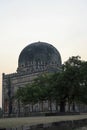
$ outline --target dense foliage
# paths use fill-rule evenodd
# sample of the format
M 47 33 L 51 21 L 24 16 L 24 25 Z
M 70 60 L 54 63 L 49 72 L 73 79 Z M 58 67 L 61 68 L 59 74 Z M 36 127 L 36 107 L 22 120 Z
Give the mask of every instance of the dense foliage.
M 70 111 L 70 105 L 73 104 L 73 112 L 75 109 L 75 103 L 78 102 L 85 104 L 87 104 L 87 63 L 86 61 L 82 61 L 79 56 L 74 56 L 70 58 L 63 64 L 60 72 L 52 74 L 45 74 L 41 75 L 35 79 L 32 83 L 33 84 L 27 84 L 24 88 L 20 88 L 17 90 L 16 97 L 19 100 L 17 101 L 21 101 L 24 105 L 28 104 L 32 104 L 32 105 L 38 102 L 42 102 L 43 104 L 43 101 L 48 100 L 50 103 L 50 110 L 52 110 L 51 104 L 54 100 L 56 103 L 56 110 L 58 110 L 58 105 L 60 105 L 60 111 L 63 112 L 65 111 L 65 104 L 68 103 L 68 111 Z

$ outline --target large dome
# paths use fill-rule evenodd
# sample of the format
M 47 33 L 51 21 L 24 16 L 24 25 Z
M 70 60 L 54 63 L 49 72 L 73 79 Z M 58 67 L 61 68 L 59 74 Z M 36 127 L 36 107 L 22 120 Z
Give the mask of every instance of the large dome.
M 57 66 L 61 66 L 61 57 L 59 53 L 55 47 L 54 47 L 50 44 L 43 42 L 36 42 L 31 44 L 30 44 L 24 48 L 21 52 L 19 56 L 18 62 L 18 66 L 19 68 L 22 67 L 26 67 L 31 64 L 45 64 L 47 65 L 52 64 L 56 64 Z

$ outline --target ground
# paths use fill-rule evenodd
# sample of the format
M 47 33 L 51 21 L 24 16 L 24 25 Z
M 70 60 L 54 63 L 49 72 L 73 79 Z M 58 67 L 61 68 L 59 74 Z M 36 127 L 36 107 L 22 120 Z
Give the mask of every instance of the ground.
M 84 115 L 78 115 L 64 116 L 53 116 L 49 117 L 51 116 L 47 117 L 30 117 L 16 118 L 6 118 L 0 119 L 0 128 L 9 128 L 21 126 L 25 125 L 29 125 L 42 124 L 43 122 L 43 124 L 47 123 L 56 122 L 63 121 L 76 120 L 83 119 L 87 119 L 87 115 L 86 114 Z

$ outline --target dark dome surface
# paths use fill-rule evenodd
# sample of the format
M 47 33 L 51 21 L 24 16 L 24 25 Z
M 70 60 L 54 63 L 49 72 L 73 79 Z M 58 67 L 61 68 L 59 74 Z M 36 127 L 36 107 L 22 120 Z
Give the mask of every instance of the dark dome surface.
M 54 47 L 50 44 L 43 42 L 37 42 L 30 44 L 24 48 L 21 52 L 19 56 L 18 65 L 20 66 L 24 65 L 25 67 L 27 64 L 35 62 L 35 63 L 39 63 L 43 62 L 47 64 L 51 63 L 55 63 L 59 65 L 60 67 L 61 63 L 61 57 L 59 53 L 55 47 Z

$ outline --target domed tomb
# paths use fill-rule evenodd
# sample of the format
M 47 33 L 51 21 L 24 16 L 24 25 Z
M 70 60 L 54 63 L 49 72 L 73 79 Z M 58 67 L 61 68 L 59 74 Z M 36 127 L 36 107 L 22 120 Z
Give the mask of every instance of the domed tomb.
M 36 43 L 32 43 L 25 47 L 21 52 L 19 56 L 18 63 L 18 72 L 32 72 L 46 70 L 57 70 L 61 65 L 61 57 L 59 53 L 55 47 L 48 43 L 42 42 L 34 42 Z

